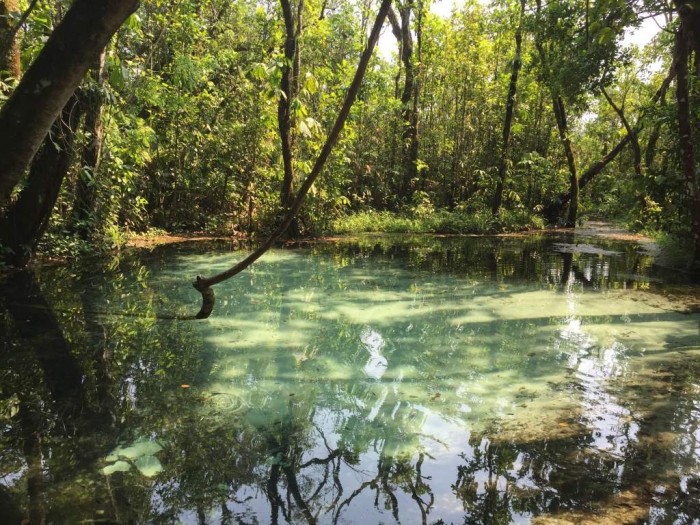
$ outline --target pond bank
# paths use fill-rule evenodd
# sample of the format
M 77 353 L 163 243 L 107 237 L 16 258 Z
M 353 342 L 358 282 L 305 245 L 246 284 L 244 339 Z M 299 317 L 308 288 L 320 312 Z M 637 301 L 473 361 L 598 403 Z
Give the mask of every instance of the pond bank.
M 585 223 L 583 227 L 572 229 L 553 228 L 541 230 L 533 230 L 496 234 L 427 234 L 423 233 L 415 235 L 430 235 L 436 237 L 516 237 L 544 234 L 559 234 L 563 232 L 571 232 L 577 235 L 604 238 L 604 239 L 636 242 L 649 251 L 650 255 L 654 255 L 659 249 L 654 240 L 650 237 L 629 231 L 609 223 L 601 221 L 591 221 Z M 244 242 L 246 237 L 219 235 L 211 235 L 203 233 L 171 234 L 165 233 L 155 235 L 151 234 L 139 235 L 134 235 L 125 243 L 128 248 L 148 248 L 164 244 L 201 241 L 229 241 Z M 345 235 L 334 235 L 299 239 L 299 242 L 332 242 L 354 236 L 351 234 Z M 391 234 L 376 234 L 380 235 L 393 235 Z M 365 233 L 361 235 L 369 235 Z

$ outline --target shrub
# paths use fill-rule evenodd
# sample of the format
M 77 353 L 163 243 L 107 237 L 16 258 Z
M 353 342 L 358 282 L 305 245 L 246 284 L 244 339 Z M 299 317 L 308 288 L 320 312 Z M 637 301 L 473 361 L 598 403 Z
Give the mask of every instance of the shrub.
M 342 234 L 371 232 L 380 233 L 424 233 L 447 234 L 488 234 L 520 231 L 544 228 L 544 222 L 542 218 L 525 210 L 503 210 L 498 218 L 494 218 L 488 209 L 474 210 L 458 209 L 454 211 L 440 210 L 426 213 L 428 207 L 421 203 L 421 214 L 413 208 L 404 213 L 368 211 L 345 216 L 334 221 L 331 233 Z

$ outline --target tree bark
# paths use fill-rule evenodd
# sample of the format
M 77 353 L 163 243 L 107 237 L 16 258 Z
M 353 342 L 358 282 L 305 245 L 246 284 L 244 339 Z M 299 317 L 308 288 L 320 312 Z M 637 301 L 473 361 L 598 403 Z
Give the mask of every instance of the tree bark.
M 681 24 L 676 37 L 676 50 L 677 58 L 676 69 L 677 73 L 676 82 L 676 97 L 678 112 L 678 136 L 681 168 L 690 202 L 690 215 L 692 223 L 693 245 L 692 265 L 694 269 L 700 269 L 700 191 L 695 172 L 695 158 L 689 82 L 689 61 L 694 37 L 691 17 L 684 5 L 679 11 L 681 18 Z
M 16 33 L 12 15 L 19 11 L 18 0 L 0 0 L 0 81 L 6 81 L 12 78 L 18 80 L 21 76 L 20 53 L 19 43 L 16 37 Z
M 521 0 L 520 5 L 519 21 L 515 36 L 515 54 L 512 66 L 508 92 L 506 103 L 506 110 L 502 138 L 501 153 L 499 161 L 497 185 L 492 206 L 492 215 L 498 216 L 502 203 L 503 193 L 506 182 L 507 174 L 507 165 L 509 158 L 510 135 L 515 105 L 518 78 L 522 63 L 521 57 L 522 41 L 522 30 L 525 11 L 526 0 Z
M 0 111 L 0 208 L 6 204 L 12 191 L 40 146 L 49 129 L 81 81 L 89 67 L 94 63 L 98 55 L 124 21 L 138 6 L 138 0 L 76 0 L 70 8 L 20 82 L 17 88 Z
M 25 266 L 35 251 L 37 244 L 47 227 L 63 181 L 69 169 L 73 155 L 74 140 L 80 117 L 80 111 L 77 96 L 73 96 L 69 100 L 58 119 L 54 123 L 39 152 L 34 158 L 26 184 L 16 200 L 9 206 L 5 215 L 0 220 L 0 242 L 8 251 L 5 258 L 8 263 L 18 267 Z
M 564 149 L 569 173 L 569 181 L 570 185 L 569 194 L 569 210 L 565 226 L 571 228 L 575 227 L 578 211 L 579 184 L 575 159 L 568 132 L 568 126 L 565 108 L 563 100 L 561 96 L 555 95 L 552 102 L 560 140 Z
M 232 277 L 244 270 L 260 258 L 287 229 L 303 204 L 305 196 L 320 174 L 343 128 L 357 95 L 381 31 L 384 21 L 391 6 L 391 0 L 383 0 L 377 15 L 366 46 L 362 54 L 352 82 L 347 92 L 343 105 L 311 171 L 300 188 L 291 206 L 282 222 L 262 245 L 241 261 L 230 268 L 210 278 L 198 276 L 193 285 L 202 295 L 203 301 L 202 307 L 195 318 L 200 319 L 208 318 L 213 310 L 215 299 L 214 293 L 211 287 Z
M 408 0 L 405 5 L 399 7 L 399 16 L 391 9 L 388 15 L 394 36 L 399 44 L 401 59 L 404 69 L 404 83 L 401 95 L 401 117 L 403 124 L 402 134 L 403 162 L 403 174 L 399 191 L 399 197 L 404 201 L 410 199 L 412 181 L 417 178 L 418 143 L 417 122 L 417 108 L 413 101 L 417 86 L 415 70 L 413 59 L 414 47 L 410 24 L 410 20 L 413 7 L 413 0 Z

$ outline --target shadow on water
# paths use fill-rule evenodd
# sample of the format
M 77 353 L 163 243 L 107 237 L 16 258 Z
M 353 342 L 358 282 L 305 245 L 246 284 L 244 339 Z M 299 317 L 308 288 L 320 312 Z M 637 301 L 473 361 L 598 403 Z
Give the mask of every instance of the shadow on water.
M 222 290 L 221 310 L 210 321 L 197 323 L 158 319 L 198 301 L 187 282 L 200 269 L 228 265 L 231 256 L 212 247 L 169 247 L 117 259 L 6 275 L 0 287 L 0 522 L 5 523 L 423 523 L 427 524 L 576 523 L 698 523 L 700 494 L 700 318 L 662 296 L 667 280 L 653 267 L 653 260 L 630 243 L 576 243 L 577 238 L 397 239 L 370 237 L 334 244 L 313 244 L 275 253 Z

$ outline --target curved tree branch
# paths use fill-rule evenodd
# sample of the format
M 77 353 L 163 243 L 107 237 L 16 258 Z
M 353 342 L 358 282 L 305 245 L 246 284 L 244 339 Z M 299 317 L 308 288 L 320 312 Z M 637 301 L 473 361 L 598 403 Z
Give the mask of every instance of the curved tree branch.
M 641 150 L 638 139 L 637 132 L 631 125 L 625 115 L 624 110 L 624 102 L 622 106 L 617 105 L 604 87 L 601 87 L 600 91 L 610 106 L 618 116 L 626 131 L 631 148 L 632 147 L 634 158 L 634 170 L 638 177 L 642 177 L 642 169 L 641 165 L 642 161 L 642 157 Z
M 22 14 L 19 19 L 17 23 L 12 30 L 10 34 L 10 39 L 14 39 L 19 31 L 26 21 L 36 6 L 39 0 L 32 0 L 28 7 Z
M 627 133 L 615 146 L 600 159 L 593 163 L 584 171 L 579 180 L 579 190 L 581 190 L 612 161 L 617 157 L 617 156 L 632 139 L 632 134 Z M 662 83 L 639 116 L 633 128 L 634 133 L 638 136 L 643 127 L 648 108 L 655 105 L 660 101 L 664 100 L 665 95 L 677 73 L 677 58 L 675 55 L 668 73 Z M 562 192 L 549 204 L 545 208 L 543 213 L 546 218 L 553 222 L 560 216 L 561 211 L 571 198 L 570 192 Z M 646 166 L 649 166 L 653 157 L 653 152 L 647 151 L 647 161 Z M 653 131 L 651 140 L 653 140 L 654 133 Z M 653 148 L 653 143 L 648 144 Z
M 214 293 L 211 287 L 230 278 L 244 270 L 261 257 L 286 230 L 290 225 L 297 214 L 303 203 L 306 195 L 320 174 L 344 126 L 358 92 L 380 34 L 383 24 L 391 5 L 391 0 L 383 0 L 369 37 L 367 45 L 361 56 L 355 75 L 346 95 L 343 105 L 316 161 L 311 171 L 300 188 L 298 193 L 288 210 L 282 222 L 264 243 L 244 259 L 232 267 L 210 278 L 198 276 L 193 285 L 202 295 L 203 303 L 199 313 L 195 316 L 198 320 L 208 318 L 213 310 L 215 299 Z

